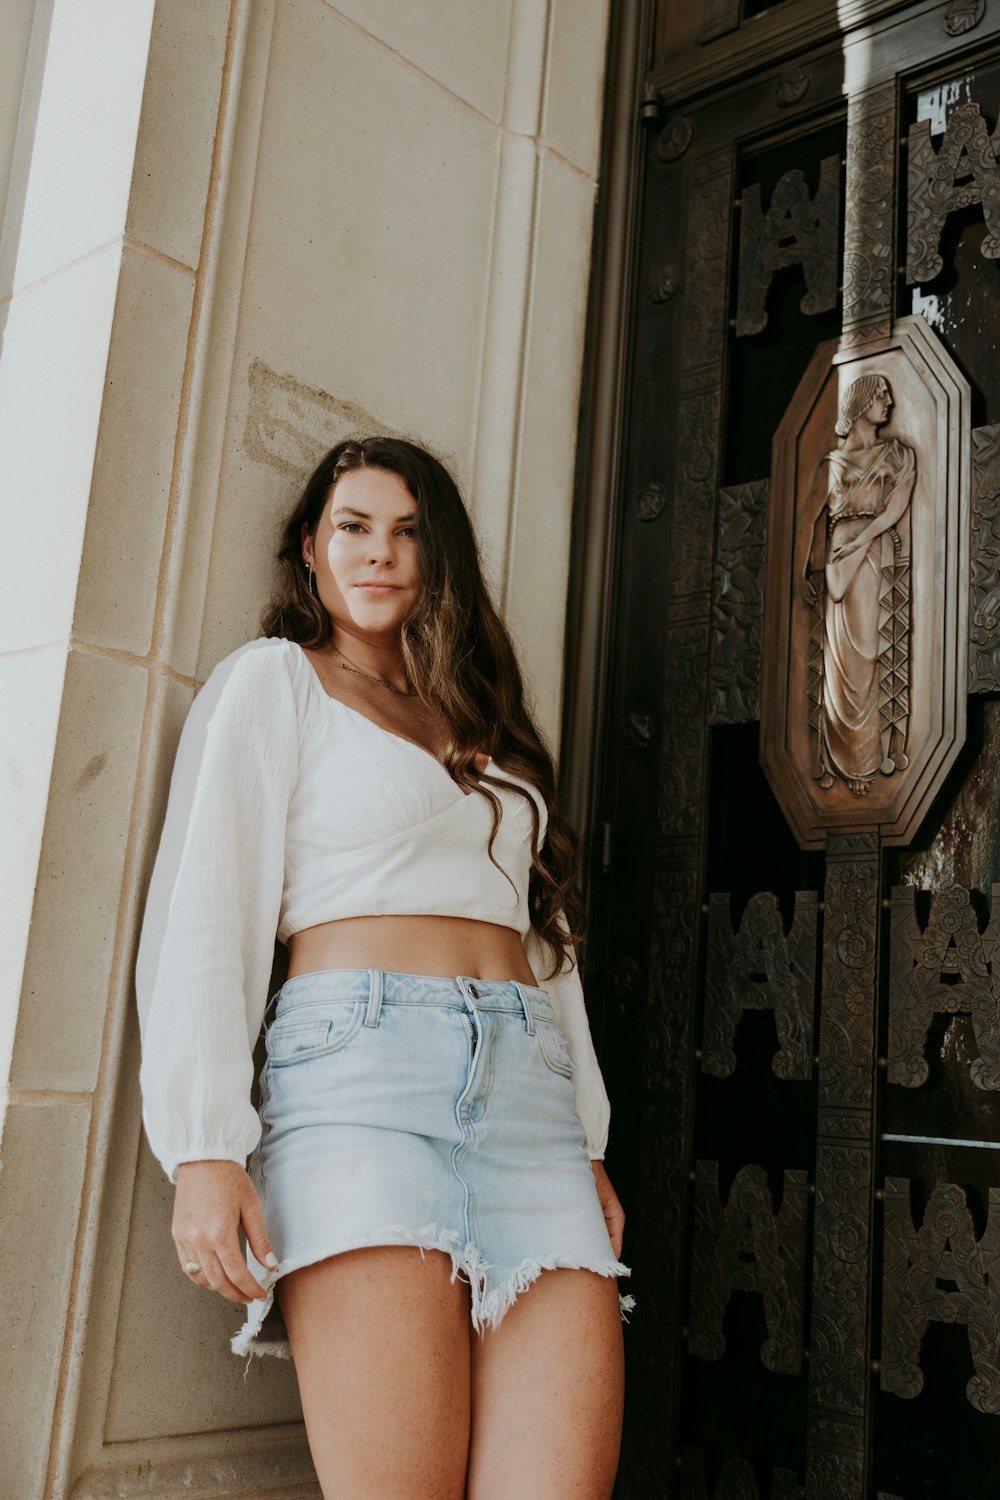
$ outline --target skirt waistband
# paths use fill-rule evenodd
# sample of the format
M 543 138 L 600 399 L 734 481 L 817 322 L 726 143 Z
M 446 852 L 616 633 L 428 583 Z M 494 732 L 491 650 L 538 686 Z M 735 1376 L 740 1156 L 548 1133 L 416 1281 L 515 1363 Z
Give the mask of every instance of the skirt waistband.
M 499 981 L 474 978 L 417 975 L 372 969 L 332 969 L 307 973 L 288 980 L 270 1001 L 265 1012 L 265 1024 L 299 1007 L 348 1002 L 365 1002 L 371 1009 L 391 1005 L 446 1007 L 469 1011 L 523 1012 L 530 1027 L 534 1017 L 555 1020 L 550 998 L 543 988 L 518 981 Z

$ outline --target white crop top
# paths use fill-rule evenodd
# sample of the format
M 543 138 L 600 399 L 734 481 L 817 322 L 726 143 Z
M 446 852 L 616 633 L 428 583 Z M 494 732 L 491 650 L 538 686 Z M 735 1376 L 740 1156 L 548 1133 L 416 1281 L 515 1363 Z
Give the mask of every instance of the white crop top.
M 136 972 L 142 1047 L 143 1118 L 150 1143 L 172 1181 L 184 1160 L 229 1159 L 244 1165 L 261 1133 L 250 1099 L 253 1047 L 263 1019 L 275 940 L 326 921 L 361 915 L 448 915 L 493 922 L 520 932 L 533 973 L 551 998 L 572 1055 L 578 1108 L 592 1158 L 603 1157 L 610 1117 L 576 968 L 546 980 L 553 961 L 529 919 L 527 901 L 532 825 L 531 808 L 522 793 L 493 786 L 503 809 L 490 863 L 486 850 L 493 817 L 486 797 L 464 792 L 432 754 L 328 695 L 302 649 L 287 640 L 258 640 L 237 650 L 216 668 L 195 700 L 181 736 L 160 845 L 149 889 Z M 487 774 L 525 787 L 537 804 L 544 838 L 546 808 L 537 790 L 490 762 Z

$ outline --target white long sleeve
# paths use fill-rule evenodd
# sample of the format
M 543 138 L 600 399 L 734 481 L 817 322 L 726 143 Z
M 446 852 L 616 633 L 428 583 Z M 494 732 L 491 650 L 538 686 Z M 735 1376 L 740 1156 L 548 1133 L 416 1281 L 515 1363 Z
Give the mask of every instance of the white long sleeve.
M 263 1016 L 283 886 L 285 821 L 299 761 L 296 707 L 288 675 L 276 660 L 272 642 L 261 640 L 241 649 L 218 666 L 198 695 L 185 724 L 172 779 L 168 810 L 150 887 L 137 964 L 136 983 L 142 1041 L 143 1119 L 151 1146 L 173 1182 L 180 1162 L 226 1158 L 243 1165 L 259 1139 L 261 1125 L 250 1101 L 253 1047 Z
M 588 1152 L 592 1159 L 603 1160 L 606 1151 L 610 1120 L 610 1106 L 592 1039 L 580 976 L 577 965 L 551 978 L 543 978 L 552 968 L 553 961 L 549 947 L 532 926 L 524 940 L 526 956 L 538 981 L 550 996 L 559 1027 L 566 1039 L 574 1067 L 573 1073 L 578 1114 L 584 1126 Z

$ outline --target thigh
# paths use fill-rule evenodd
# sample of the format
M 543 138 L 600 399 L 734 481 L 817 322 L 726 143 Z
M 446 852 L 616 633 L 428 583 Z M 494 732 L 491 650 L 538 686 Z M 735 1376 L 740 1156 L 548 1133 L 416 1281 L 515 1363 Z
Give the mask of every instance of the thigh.
M 311 1451 L 324 1496 L 368 1500 L 463 1500 L 469 1429 L 469 1294 L 466 1284 L 451 1281 L 451 1261 L 445 1254 L 395 1246 L 352 1250 L 289 1274 L 277 1287 L 293 1354 Z
M 618 1462 L 623 1404 L 623 1348 L 616 1280 L 583 1270 L 544 1271 L 537 1282 L 519 1297 L 498 1328 L 474 1339 L 472 1349 L 472 1427 L 467 1500 L 604 1500 L 611 1494 Z

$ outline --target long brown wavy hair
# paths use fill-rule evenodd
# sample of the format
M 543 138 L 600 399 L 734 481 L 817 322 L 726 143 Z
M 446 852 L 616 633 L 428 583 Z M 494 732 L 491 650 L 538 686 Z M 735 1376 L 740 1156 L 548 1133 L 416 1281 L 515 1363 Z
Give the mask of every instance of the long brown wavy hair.
M 407 675 L 419 700 L 442 716 L 451 731 L 444 766 L 462 790 L 480 793 L 492 806 L 491 856 L 503 809 L 492 787 L 519 792 L 530 806 L 533 828 L 528 903 L 532 924 L 555 953 L 557 974 L 569 966 L 585 930 L 584 910 L 574 882 L 575 839 L 557 807 L 555 767 L 525 704 L 522 678 L 509 634 L 490 601 L 471 522 L 453 477 L 441 461 L 417 444 L 398 438 L 375 436 L 342 440 L 321 459 L 284 527 L 278 556 L 281 578 L 280 588 L 260 620 L 264 636 L 286 638 L 311 649 L 333 644 L 331 617 L 311 589 L 302 553 L 302 527 L 314 534 L 332 489 L 343 475 L 362 468 L 383 469 L 400 477 L 417 505 L 417 539 L 422 585 L 419 598 L 401 626 L 401 647 Z M 533 797 L 517 784 L 475 771 L 475 756 L 484 751 L 501 768 L 536 786 L 547 809 L 547 832 L 540 847 L 540 817 Z

